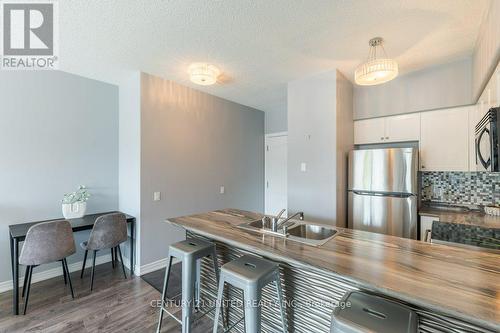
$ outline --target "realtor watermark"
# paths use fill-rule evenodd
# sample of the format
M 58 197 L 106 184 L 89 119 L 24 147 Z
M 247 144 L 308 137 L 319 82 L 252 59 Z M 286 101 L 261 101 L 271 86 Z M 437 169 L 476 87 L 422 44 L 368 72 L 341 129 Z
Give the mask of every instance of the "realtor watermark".
M 59 45 L 58 6 L 57 0 L 5 0 L 1 2 L 1 11 L 0 16 L 2 20 L 0 24 L 2 28 L 1 39 L 1 57 L 0 68 L 6 70 L 49 70 L 58 68 Z

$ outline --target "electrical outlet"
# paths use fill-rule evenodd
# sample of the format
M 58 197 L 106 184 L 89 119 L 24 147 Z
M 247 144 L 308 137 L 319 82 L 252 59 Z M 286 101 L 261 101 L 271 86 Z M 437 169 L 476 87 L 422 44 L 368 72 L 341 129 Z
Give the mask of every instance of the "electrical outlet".
M 225 187 L 224 186 L 220 186 L 220 194 L 224 194 L 225 192 Z
M 153 200 L 156 201 L 160 201 L 161 199 L 161 192 L 154 192 L 153 195 Z

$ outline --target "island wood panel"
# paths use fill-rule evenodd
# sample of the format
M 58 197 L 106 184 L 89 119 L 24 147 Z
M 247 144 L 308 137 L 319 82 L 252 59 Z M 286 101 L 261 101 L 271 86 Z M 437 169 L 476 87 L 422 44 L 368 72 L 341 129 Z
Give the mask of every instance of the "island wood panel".
M 350 283 L 354 287 L 381 293 L 408 303 L 427 311 L 460 319 L 476 324 L 485 329 L 500 330 L 500 254 L 496 252 L 464 249 L 435 244 L 428 244 L 412 240 L 372 233 L 339 228 L 339 235 L 320 247 L 315 247 L 268 235 L 262 235 L 236 228 L 239 224 L 262 218 L 261 214 L 230 209 L 169 219 L 169 222 L 182 227 L 192 232 L 234 247 L 286 263 L 291 266 L 306 267 L 328 272 L 334 277 Z

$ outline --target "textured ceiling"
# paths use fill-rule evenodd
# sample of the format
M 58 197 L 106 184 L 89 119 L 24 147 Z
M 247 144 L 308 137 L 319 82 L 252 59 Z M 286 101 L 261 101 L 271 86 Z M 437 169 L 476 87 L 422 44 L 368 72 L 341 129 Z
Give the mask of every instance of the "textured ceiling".
M 402 73 L 464 57 L 471 54 L 482 18 L 491 0 L 231 0 L 60 0 L 60 68 L 65 71 L 100 80 L 117 84 L 131 71 L 138 70 L 161 76 L 224 98 L 268 112 L 277 112 L 286 109 L 286 82 L 337 67 L 351 79 L 355 66 L 366 58 L 368 51 L 368 39 L 381 35 L 386 41 L 385 48 L 389 56 L 397 59 Z M 207 87 L 196 86 L 190 83 L 186 72 L 189 63 L 203 60 L 217 65 L 223 72 L 220 83 Z

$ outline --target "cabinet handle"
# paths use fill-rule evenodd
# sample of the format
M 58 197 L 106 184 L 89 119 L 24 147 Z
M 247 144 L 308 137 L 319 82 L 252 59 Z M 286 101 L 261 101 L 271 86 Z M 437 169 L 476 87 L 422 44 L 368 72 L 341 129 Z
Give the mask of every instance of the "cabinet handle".
M 382 140 L 384 140 L 384 137 L 379 138 Z
M 420 167 L 423 169 L 425 169 L 425 166 L 423 165 Z
M 386 140 L 390 139 L 388 138 L 390 137 L 385 137 Z

